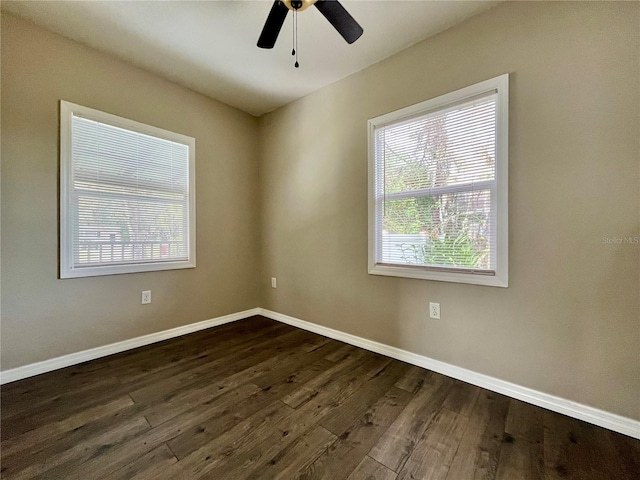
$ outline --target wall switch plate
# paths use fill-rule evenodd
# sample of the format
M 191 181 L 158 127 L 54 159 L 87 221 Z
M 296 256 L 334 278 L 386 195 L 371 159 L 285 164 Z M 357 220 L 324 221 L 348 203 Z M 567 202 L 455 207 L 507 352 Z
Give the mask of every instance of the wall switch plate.
M 430 302 L 429 305 L 430 318 L 436 319 L 440 319 L 440 305 L 441 304 L 437 303 Z
M 277 289 L 277 284 L 276 277 L 272 277 L 271 280 L 271 287 L 275 289 L 276 287 Z
M 141 303 L 144 304 L 150 304 L 151 302 L 151 291 L 149 290 L 145 291 L 142 291 L 141 299 Z

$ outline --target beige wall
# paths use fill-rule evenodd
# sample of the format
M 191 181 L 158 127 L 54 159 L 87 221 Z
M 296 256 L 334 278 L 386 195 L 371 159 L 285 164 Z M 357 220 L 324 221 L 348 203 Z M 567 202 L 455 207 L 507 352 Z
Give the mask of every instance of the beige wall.
M 640 236 L 640 37 L 640 4 L 581 3 L 506 3 L 262 118 L 261 170 L 263 242 L 263 277 L 278 276 L 278 289 L 266 289 L 264 306 L 270 309 L 633 418 L 640 419 L 640 245 L 603 245 L 602 237 Z M 510 285 L 508 289 L 367 275 L 367 119 L 507 72 L 511 73 L 510 146 Z M 427 320 L 428 301 L 441 302 L 442 321 Z
M 1 54 L 2 124 L 2 357 L 2 370 L 254 307 L 258 304 L 258 286 L 255 271 L 259 263 L 257 202 L 257 122 L 255 118 L 110 57 L 3 13 Z M 196 141 L 197 243 L 197 269 L 58 280 L 58 259 L 57 192 L 58 178 L 58 106 L 60 98 L 194 137 Z M 152 289 L 152 305 L 140 305 L 140 291 Z

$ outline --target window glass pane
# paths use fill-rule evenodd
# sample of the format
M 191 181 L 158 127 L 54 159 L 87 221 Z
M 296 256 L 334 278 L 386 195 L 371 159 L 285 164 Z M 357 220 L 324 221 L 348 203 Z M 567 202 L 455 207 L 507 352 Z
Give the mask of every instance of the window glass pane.
M 77 241 L 74 245 L 74 256 L 77 266 L 94 264 L 117 263 L 121 264 L 163 261 L 169 259 L 188 259 L 188 252 L 186 246 L 184 229 L 186 206 L 183 202 L 173 202 L 165 200 L 141 199 L 134 201 L 126 196 L 120 198 L 78 194 L 77 198 L 76 235 Z
M 491 269 L 495 267 L 495 261 L 490 251 L 491 225 L 494 220 L 491 211 L 491 190 L 484 190 L 458 193 L 406 198 L 397 200 L 385 200 L 383 206 L 381 245 L 382 263 L 410 265 L 428 265 L 442 267 L 458 267 L 478 269 Z

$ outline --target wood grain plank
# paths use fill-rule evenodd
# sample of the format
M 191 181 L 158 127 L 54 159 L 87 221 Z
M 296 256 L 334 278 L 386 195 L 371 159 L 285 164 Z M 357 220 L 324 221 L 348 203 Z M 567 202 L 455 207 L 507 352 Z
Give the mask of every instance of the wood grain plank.
M 578 444 L 578 439 L 581 435 L 580 422 L 565 416 L 545 412 L 543 416 L 544 420 L 544 470 L 545 478 L 551 480 L 557 480 L 571 478 L 586 478 L 590 476 L 590 457 L 592 452 Z
M 415 366 L 411 366 L 407 372 L 398 380 L 395 386 L 399 388 L 415 394 L 421 389 L 423 384 L 432 376 L 435 375 L 431 371 Z
M 293 410 L 287 405 L 279 401 L 275 401 L 265 409 L 244 420 L 180 460 L 174 467 L 168 469 L 160 475 L 157 479 L 190 478 L 224 478 L 221 473 L 237 464 L 241 464 L 245 461 L 244 457 L 269 438 L 273 441 L 274 431 L 280 437 L 284 436 L 273 427 L 277 422 L 290 415 Z
M 388 364 L 389 359 L 376 355 L 359 365 L 355 369 L 342 372 L 334 377 L 332 382 L 325 384 L 321 389 L 316 391 L 307 402 L 298 407 L 292 415 L 279 424 L 279 429 L 285 434 L 295 434 L 306 431 L 314 425 L 321 423 L 323 419 L 332 414 L 333 410 L 340 407 L 353 393 L 359 389 L 366 380 L 384 368 Z
M 178 461 L 166 444 L 161 445 L 133 462 L 116 471 L 109 474 L 108 477 L 111 480 L 130 480 L 154 478 L 163 472 L 169 467 Z
M 442 407 L 454 412 L 468 417 L 470 414 L 474 406 L 481 391 L 478 387 L 472 385 L 458 380 L 455 380 L 451 390 L 444 401 Z
M 467 479 L 472 480 L 485 480 L 495 478 L 498 460 L 502 442 L 509 402 L 507 397 L 482 389 L 479 393 L 478 399 L 469 415 L 469 421 L 447 476 L 447 480 Z
M 640 476 L 640 464 L 638 452 L 630 451 L 623 453 L 619 449 L 621 439 L 626 444 L 621 435 L 580 421 L 572 418 L 550 412 L 543 412 L 544 420 L 544 477 L 553 480 L 572 478 L 596 479 L 605 478 L 613 480 L 629 478 L 635 476 Z
M 128 371 L 115 373 L 117 377 L 125 386 L 139 382 L 146 382 L 150 379 L 157 378 L 169 378 L 180 372 L 192 370 L 196 365 L 209 365 L 210 371 L 219 365 L 228 366 L 234 364 L 230 359 L 244 358 L 248 356 L 262 353 L 274 346 L 286 345 L 288 341 L 298 341 L 307 337 L 306 333 L 273 328 L 259 335 L 255 331 L 251 337 L 240 343 L 229 343 L 225 345 L 217 345 L 213 348 L 205 344 L 200 343 L 194 348 L 175 353 L 167 359 L 153 358 L 152 361 L 131 366 Z
M 356 354 L 343 361 L 334 365 L 296 391 L 284 397 L 283 402 L 294 408 L 298 408 L 305 403 L 310 401 L 329 385 L 332 384 L 337 377 L 347 375 L 352 368 L 357 368 L 357 364 L 368 359 L 370 362 L 373 357 L 369 352 L 361 351 Z
M 61 395 L 56 397 L 50 402 L 38 405 L 22 413 L 9 417 L 2 421 L 2 442 L 6 441 L 38 428 L 42 425 L 59 422 L 75 415 L 82 414 L 83 410 L 98 408 L 102 405 L 123 397 L 128 397 L 126 389 L 121 387 L 116 378 L 113 382 L 101 382 L 96 389 L 87 389 L 76 395 Z M 28 403 L 28 400 L 20 400 Z
M 193 425 L 169 442 L 169 446 L 180 460 L 209 442 L 214 441 L 221 432 L 226 430 L 228 413 L 233 415 L 230 421 L 238 423 L 271 404 L 327 368 L 330 362 L 322 359 L 314 363 L 264 388 L 258 388 L 248 396 L 227 408 L 227 412 L 222 413 Z
M 501 480 L 511 479 L 518 475 L 524 480 L 544 479 L 544 459 L 543 440 L 544 436 L 542 416 L 542 409 L 526 403 L 511 399 L 505 426 L 505 431 L 497 468 L 496 479 Z
M 3 455 L 9 455 L 17 450 L 30 446 L 36 445 L 49 439 L 71 431 L 84 425 L 88 420 L 99 418 L 133 405 L 133 401 L 127 394 L 113 401 L 92 407 L 55 422 L 48 423 L 2 442 L 2 447 Z
M 613 444 L 619 455 L 619 462 L 617 463 L 624 477 L 631 478 L 639 472 L 640 472 L 640 450 L 639 445 L 640 441 L 625 435 L 610 431 L 605 432 L 610 437 Z
M 149 402 L 162 398 L 169 393 L 184 389 L 195 383 L 199 383 L 216 381 L 241 370 L 253 366 L 253 362 L 258 363 L 269 357 L 267 351 L 273 353 L 271 349 L 284 346 L 289 341 L 294 341 L 300 338 L 284 334 L 275 339 L 271 338 L 259 342 L 251 341 L 243 349 L 243 345 L 234 345 L 227 349 L 216 349 L 215 354 L 202 354 L 205 360 L 192 361 L 178 369 L 153 373 L 139 379 L 135 385 L 128 385 L 132 398 L 137 402 Z M 285 355 L 291 351 L 282 347 L 276 355 Z M 238 360 L 242 360 L 243 364 L 239 364 Z
M 495 479 L 504 480 L 518 478 L 524 480 L 544 479 L 543 466 L 543 456 L 540 451 L 540 446 L 533 442 L 526 441 L 521 439 L 505 442 L 502 447 L 499 460 Z
M 421 388 L 396 420 L 369 453 L 373 459 L 393 470 L 398 472 L 402 467 L 411 454 L 417 443 L 441 407 L 453 385 L 453 380 L 440 375 L 429 376 L 429 381 L 423 384 Z
M 120 422 L 113 422 L 109 425 L 102 428 L 93 429 L 93 434 L 78 436 L 70 435 L 54 440 L 44 448 L 33 453 L 28 450 L 21 451 L 12 456 L 2 457 L 2 477 L 20 480 L 32 479 L 41 476 L 45 478 L 63 478 L 57 474 L 72 468 L 89 460 L 94 456 L 114 445 L 125 443 L 151 428 L 142 416 L 133 416 Z
M 252 372 L 251 381 L 262 388 L 266 388 L 269 386 L 279 382 L 283 379 L 296 374 L 300 367 L 316 363 L 329 367 L 330 362 L 324 358 L 326 354 L 338 348 L 337 342 L 326 342 L 309 351 L 306 347 L 296 348 L 291 355 L 281 359 L 277 359 L 269 364 L 268 368 L 262 368 L 261 371 Z
M 36 398 L 32 395 L 24 394 L 24 396 L 13 400 L 6 398 L 9 395 L 2 395 L 2 423 L 8 425 L 11 421 L 12 417 L 18 417 L 18 423 L 27 416 L 31 417 L 36 413 L 38 408 L 55 409 L 58 404 L 68 403 L 77 405 L 82 404 L 93 397 L 121 385 L 116 376 L 108 375 L 98 379 L 88 380 L 77 385 L 70 384 L 62 391 L 58 388 L 50 388 L 47 395 L 40 395 Z
M 392 387 L 354 423 L 342 431 L 338 438 L 315 462 L 299 473 L 295 478 L 307 480 L 315 479 L 336 480 L 345 479 L 358 465 L 361 460 L 398 416 L 410 400 L 411 395 L 407 391 Z
M 449 468 L 457 451 L 468 421 L 467 417 L 444 408 L 442 408 L 434 420 L 428 427 L 409 457 L 405 464 L 398 474 L 398 480 L 420 479 L 445 480 L 449 472 Z
M 225 471 L 224 476 L 229 480 L 236 480 L 245 479 L 249 480 L 266 479 L 284 479 L 288 480 L 296 477 L 296 473 L 307 468 L 311 464 L 336 441 L 336 436 L 317 424 L 304 434 L 280 450 L 278 445 L 269 441 L 262 444 L 259 452 L 242 466 L 231 471 Z M 259 458 L 265 459 L 259 463 L 255 460 Z M 249 470 L 251 474 L 246 475 Z
M 519 438 L 539 441 L 543 438 L 544 426 L 543 418 L 544 410 L 530 404 L 514 399 L 510 399 L 508 414 L 505 423 L 505 433 L 515 438 Z
M 340 346 L 337 350 L 329 354 L 327 354 L 326 359 L 331 361 L 335 363 L 343 361 L 360 352 L 360 349 L 351 345 L 342 343 L 339 342 Z
M 396 480 L 397 476 L 397 473 L 391 470 L 374 460 L 369 456 L 365 456 L 357 467 L 349 476 L 347 480 Z
M 195 424 L 218 414 L 225 408 L 225 404 L 202 401 L 184 413 L 180 417 L 176 417 L 129 440 L 118 444 L 101 445 L 91 456 L 88 461 L 71 461 L 49 472 L 49 478 L 82 479 L 90 478 L 98 472 L 102 475 L 107 475 L 119 469 L 152 450 L 161 444 L 165 443 L 179 435 L 186 429 Z M 228 402 L 232 404 L 245 397 L 259 390 L 256 386 L 246 384 L 226 394 Z
M 270 371 L 278 362 L 282 362 L 293 353 L 282 346 L 273 344 L 270 349 L 262 350 L 251 355 L 236 359 L 228 365 L 220 367 L 215 371 L 203 376 L 197 381 L 184 386 L 177 390 L 170 391 L 151 404 L 145 411 L 145 417 L 154 426 L 158 425 L 179 414 L 190 407 L 193 403 L 205 399 L 209 402 L 213 401 L 224 393 L 252 380 L 266 371 Z
M 408 365 L 402 362 L 396 361 L 392 361 L 373 377 L 369 379 L 346 401 L 341 405 L 333 409 L 330 415 L 323 418 L 320 424 L 337 436 L 341 436 L 353 423 L 353 418 L 358 418 L 368 410 L 372 404 L 378 401 L 407 369 Z

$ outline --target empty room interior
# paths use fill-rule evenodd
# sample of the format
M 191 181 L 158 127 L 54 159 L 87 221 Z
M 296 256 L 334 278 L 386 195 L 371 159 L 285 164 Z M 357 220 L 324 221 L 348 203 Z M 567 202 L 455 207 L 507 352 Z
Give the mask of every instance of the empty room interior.
M 171 1 L 1 1 L 1 331 L 1 424 L 0 477 L 10 479 L 256 479 L 399 480 L 640 479 L 640 2 L 380 1 L 357 0 Z

